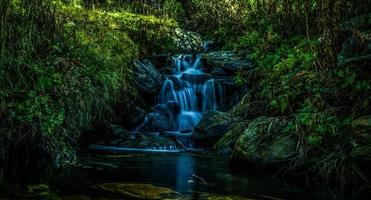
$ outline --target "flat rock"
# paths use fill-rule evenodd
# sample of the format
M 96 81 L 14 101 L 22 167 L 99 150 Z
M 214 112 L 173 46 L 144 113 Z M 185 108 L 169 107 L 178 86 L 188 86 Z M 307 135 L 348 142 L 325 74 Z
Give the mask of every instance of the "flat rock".
M 215 52 L 205 53 L 207 54 L 202 54 L 202 59 L 205 63 L 213 68 L 222 68 L 223 70 L 235 72 L 241 70 L 248 70 L 252 68 L 253 66 L 251 60 L 247 57 L 249 56 L 241 56 L 236 53 L 237 52 L 231 51 L 213 51 Z

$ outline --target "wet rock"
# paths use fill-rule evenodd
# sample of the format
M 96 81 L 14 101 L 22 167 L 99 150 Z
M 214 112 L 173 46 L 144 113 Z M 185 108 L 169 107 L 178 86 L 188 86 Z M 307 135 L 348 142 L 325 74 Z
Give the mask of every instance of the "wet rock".
M 213 79 L 215 79 L 214 80 L 216 84 L 227 85 L 235 85 L 235 84 L 232 78 L 229 77 L 217 76 L 210 74 L 205 74 L 207 73 L 201 74 L 183 73 L 182 78 L 183 79 L 191 83 L 196 84 L 203 84 L 207 81 Z
M 129 124 L 135 126 L 139 125 L 139 123 L 140 123 L 144 120 L 146 113 L 144 110 L 139 107 L 135 106 L 131 111 L 130 113 L 130 117 L 128 119 Z
M 107 193 L 111 195 L 116 197 L 128 199 L 145 200 L 153 200 L 169 198 L 177 196 L 177 193 L 169 188 L 159 187 L 149 184 L 141 184 L 121 183 L 103 183 L 105 184 L 101 184 L 93 186 L 94 189 L 97 189 L 102 192 Z
M 209 111 L 204 114 L 204 115 L 201 120 L 195 128 L 193 137 L 195 141 L 196 145 L 204 147 L 212 147 L 229 129 L 232 124 L 241 120 L 239 117 L 235 117 L 235 116 L 228 113 L 221 112 L 215 111 Z
M 288 162 L 290 158 L 296 152 L 297 140 L 294 136 L 281 135 L 281 130 L 285 127 L 287 120 L 283 118 L 277 118 L 259 117 L 251 122 L 248 127 L 240 136 L 237 140 L 235 146 L 233 150 L 232 159 L 239 162 L 246 162 L 265 167 L 272 168 L 281 167 Z
M 169 130 L 173 127 L 173 123 L 169 117 L 160 113 L 155 112 L 148 114 L 147 118 L 148 118 L 139 130 L 139 131 L 143 132 L 147 132 L 164 131 Z
M 177 147 L 177 143 L 174 141 L 165 137 L 158 135 L 152 135 L 140 133 L 137 133 L 137 134 L 136 138 L 126 141 L 123 142 L 118 145 L 120 147 L 130 148 L 145 149 L 170 150 L 175 150 Z
M 159 115 L 165 116 L 168 120 L 172 122 L 180 112 L 180 107 L 179 103 L 178 103 L 174 101 L 170 101 L 163 104 L 159 104 L 154 107 L 155 112 L 161 114 Z
M 140 61 L 138 60 L 136 61 L 135 61 L 132 68 L 134 80 L 135 83 L 141 91 L 147 94 L 156 95 L 160 89 L 162 84 L 161 79 L 161 75 L 158 71 L 149 60 Z
M 205 53 L 207 54 L 202 54 L 202 60 L 209 66 L 213 68 L 221 68 L 226 71 L 233 73 L 238 71 L 241 70 L 248 70 L 252 68 L 253 66 L 251 60 L 245 55 L 238 55 L 236 52 L 232 51 L 214 51 L 216 52 Z
M 228 75 L 224 69 L 220 68 L 213 68 L 211 72 L 209 72 L 213 75 L 223 76 L 227 76 Z

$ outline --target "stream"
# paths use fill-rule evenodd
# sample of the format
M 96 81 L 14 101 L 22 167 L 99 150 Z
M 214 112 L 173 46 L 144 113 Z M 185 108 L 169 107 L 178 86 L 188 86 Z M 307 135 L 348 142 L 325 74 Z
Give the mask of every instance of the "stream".
M 77 162 L 69 163 L 63 167 L 55 168 L 46 162 L 37 166 L 19 170 L 15 173 L 5 175 L 6 179 L 0 180 L 0 199 L 63 199 L 67 200 L 88 199 L 153 199 L 215 199 L 275 199 L 323 199 L 333 194 L 323 189 L 306 187 L 301 178 L 292 180 L 288 183 L 282 179 L 276 178 L 270 173 L 262 171 L 246 170 L 243 165 L 236 164 L 232 165 L 228 162 L 228 158 L 205 152 L 196 154 L 183 151 L 185 149 L 196 149 L 192 140 L 193 129 L 202 118 L 204 112 L 221 110 L 228 101 L 225 86 L 217 81 L 216 77 L 204 72 L 200 55 L 179 55 L 173 59 L 173 68 L 171 74 L 164 74 L 161 89 L 156 98 L 153 112 L 147 113 L 143 122 L 133 129 L 130 137 L 138 138 L 140 146 L 129 141 L 120 145 L 91 145 L 89 149 L 84 149 L 79 152 Z M 161 197 L 151 196 L 137 197 L 138 193 L 149 194 L 145 188 L 135 192 L 129 191 L 129 198 L 126 189 L 102 190 L 99 185 L 106 183 L 127 183 L 134 184 L 134 188 L 148 187 L 139 184 L 148 184 L 155 187 L 154 191 L 160 191 L 168 189 L 174 191 L 171 196 Z M 142 140 L 149 137 L 156 138 L 152 141 L 142 146 Z M 159 142 L 157 138 L 162 138 L 163 143 Z M 176 138 L 177 145 L 174 141 L 167 142 Z
M 56 169 L 45 166 L 34 169 L 30 168 L 12 177 L 14 182 L 9 183 L 5 186 L 0 187 L 0 197 L 5 197 L 19 199 L 25 198 L 36 199 L 55 199 L 54 197 L 65 199 L 128 199 L 126 198 L 119 198 L 95 189 L 94 185 L 106 183 L 117 183 L 152 184 L 159 187 L 169 188 L 179 193 L 174 199 L 210 199 L 214 198 L 235 199 L 320 199 L 324 198 L 320 191 L 300 186 L 290 181 L 290 184 L 267 173 L 243 170 L 243 166 L 230 166 L 225 158 L 221 158 L 210 155 L 200 155 L 188 153 L 131 153 L 109 154 L 97 154 L 89 152 L 79 154 L 79 161 L 67 167 Z M 40 184 L 48 186 L 47 192 L 41 190 L 42 192 L 27 193 L 29 187 L 41 186 Z

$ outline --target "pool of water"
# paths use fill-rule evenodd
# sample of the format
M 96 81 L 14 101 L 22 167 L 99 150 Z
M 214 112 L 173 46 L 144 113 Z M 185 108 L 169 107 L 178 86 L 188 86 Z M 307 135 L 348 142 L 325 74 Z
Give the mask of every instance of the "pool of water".
M 68 166 L 57 169 L 46 167 L 35 169 L 28 169 L 14 176 L 8 174 L 7 177 L 14 177 L 9 181 L 2 180 L 0 194 L 0 198 L 15 198 L 26 191 L 28 185 L 35 185 L 44 184 L 50 187 L 50 191 L 59 197 L 66 196 L 74 196 L 78 195 L 92 198 L 105 197 L 104 195 L 97 194 L 92 186 L 97 184 L 106 183 L 142 183 L 169 188 L 183 195 L 188 195 L 186 199 L 199 199 L 196 197 L 192 197 L 192 193 L 198 192 L 256 199 L 321 199 L 326 198 L 320 190 L 300 186 L 291 180 L 290 184 L 278 178 L 274 178 L 272 174 L 248 170 L 243 168 L 243 166 L 230 166 L 225 158 L 219 158 L 212 155 L 203 155 L 187 153 L 141 153 L 127 152 L 129 153 L 111 154 L 106 154 L 84 153 L 79 156 L 79 161 Z

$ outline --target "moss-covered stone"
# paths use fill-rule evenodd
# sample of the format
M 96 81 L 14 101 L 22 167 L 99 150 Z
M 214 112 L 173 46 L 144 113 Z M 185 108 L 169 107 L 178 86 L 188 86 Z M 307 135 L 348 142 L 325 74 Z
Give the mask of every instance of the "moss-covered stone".
M 232 158 L 236 161 L 249 162 L 254 164 L 261 165 L 269 167 L 273 167 L 280 166 L 280 163 L 287 161 L 295 152 L 296 149 L 297 139 L 292 136 L 282 135 L 281 130 L 286 126 L 287 120 L 283 118 L 277 118 L 259 117 L 250 123 L 248 127 L 238 139 L 235 146 L 233 150 Z
M 228 71 L 232 72 L 236 72 L 242 70 L 248 70 L 252 68 L 253 66 L 251 60 L 247 57 L 238 55 L 236 52 L 232 51 L 217 51 L 208 53 L 202 55 L 202 60 L 208 65 L 214 68 L 221 68 Z
M 144 184 L 118 183 L 106 183 L 102 184 L 96 185 L 93 187 L 103 192 L 106 192 L 114 196 L 116 196 L 122 198 L 132 199 L 145 200 L 154 200 L 161 199 L 170 198 L 177 195 L 177 193 L 171 189 L 162 187 L 158 187 L 150 184 Z
M 232 152 L 234 147 L 237 140 L 243 132 L 243 130 L 247 130 L 246 129 L 250 123 L 250 121 L 246 121 L 242 122 L 237 122 L 232 124 L 231 127 L 228 132 L 224 135 L 222 137 L 214 146 L 214 149 L 216 149 L 218 153 L 225 154 L 233 153 Z
M 207 111 L 209 112 L 205 113 L 198 125 L 195 128 L 193 137 L 197 145 L 207 147 L 211 147 L 225 134 L 226 134 L 229 129 L 234 122 L 238 122 L 242 120 L 241 119 L 229 113 L 220 112 L 216 111 Z

